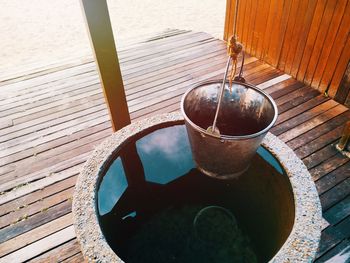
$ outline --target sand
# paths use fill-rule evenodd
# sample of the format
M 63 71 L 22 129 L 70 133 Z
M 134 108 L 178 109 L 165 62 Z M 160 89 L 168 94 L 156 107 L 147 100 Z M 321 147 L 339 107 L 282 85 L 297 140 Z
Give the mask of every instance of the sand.
M 64 59 L 87 56 L 92 54 L 79 0 L 0 0 L 0 32 L 1 36 L 0 47 L 0 75 L 20 68 L 39 63 L 53 63 Z M 118 47 L 123 46 L 131 38 L 160 32 L 168 28 L 177 29 L 186 29 L 206 32 L 221 39 L 223 34 L 226 0 L 204 0 L 200 1 L 188 0 L 107 0 L 115 39 Z

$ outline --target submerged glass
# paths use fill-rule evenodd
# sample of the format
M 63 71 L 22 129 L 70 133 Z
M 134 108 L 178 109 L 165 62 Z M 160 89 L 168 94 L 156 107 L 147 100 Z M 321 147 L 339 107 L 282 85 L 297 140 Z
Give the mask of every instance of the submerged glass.
M 288 177 L 276 158 L 264 148 L 260 146 L 248 171 L 237 179 L 231 180 L 218 180 L 203 175 L 195 167 L 185 127 L 183 124 L 148 131 L 125 144 L 114 158 L 101 180 L 99 185 L 97 202 L 99 222 L 103 233 L 109 245 L 121 259 L 128 262 L 266 262 L 280 249 L 292 229 L 294 218 L 294 201 L 290 183 Z M 210 211 L 211 218 L 202 218 L 201 236 L 206 236 L 216 242 L 207 242 L 197 236 L 193 221 L 205 207 L 219 207 L 233 215 L 232 223 L 223 213 Z

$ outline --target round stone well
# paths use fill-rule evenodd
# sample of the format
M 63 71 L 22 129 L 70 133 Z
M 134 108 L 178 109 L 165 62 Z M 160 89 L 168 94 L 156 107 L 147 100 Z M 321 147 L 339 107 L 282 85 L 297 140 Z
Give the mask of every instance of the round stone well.
M 249 170 L 238 178 L 230 180 L 217 180 L 201 174 L 194 165 L 182 115 L 178 113 L 171 113 L 157 116 L 134 123 L 115 133 L 98 146 L 83 167 L 77 182 L 73 199 L 73 213 L 75 230 L 84 256 L 88 261 L 107 262 L 239 262 L 240 257 L 244 258 L 242 262 L 311 262 L 317 250 L 321 232 L 321 207 L 316 188 L 305 166 L 289 147 L 272 134 L 268 133 L 252 162 Z M 197 220 L 208 208 L 212 208 L 205 219 Z M 223 222 L 217 220 L 226 216 Z M 210 238 L 203 241 L 203 236 Z

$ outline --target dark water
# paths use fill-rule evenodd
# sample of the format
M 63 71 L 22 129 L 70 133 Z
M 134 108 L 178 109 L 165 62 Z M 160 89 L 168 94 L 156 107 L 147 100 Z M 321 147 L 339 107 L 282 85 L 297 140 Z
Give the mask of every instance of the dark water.
M 155 130 L 138 138 L 123 147 L 101 181 L 98 193 L 98 203 L 99 219 L 102 230 L 109 244 L 119 257 L 128 262 L 264 262 L 272 258 L 287 237 L 293 224 L 294 210 L 290 184 L 277 160 L 265 148 L 260 148 L 249 170 L 239 180 L 227 181 L 215 180 L 200 173 L 194 166 L 191 152 L 184 124 Z M 228 211 L 232 218 L 215 209 L 200 218 L 196 226 L 194 222 L 198 213 L 209 206 L 218 206 Z

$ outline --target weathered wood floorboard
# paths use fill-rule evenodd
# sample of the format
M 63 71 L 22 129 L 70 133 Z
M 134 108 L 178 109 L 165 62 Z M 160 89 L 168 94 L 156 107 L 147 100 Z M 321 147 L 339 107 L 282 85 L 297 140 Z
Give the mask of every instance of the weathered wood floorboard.
M 66 66 L 37 67 L 38 71 L 8 77 L 0 82 L 0 193 L 0 246 L 0 262 L 18 261 L 49 262 L 81 262 L 83 258 L 72 228 L 71 200 L 74 187 L 79 171 L 94 147 L 110 135 L 112 131 L 95 64 L 91 59 L 82 59 L 78 62 L 68 61 Z M 289 145 L 307 166 L 319 192 L 325 220 L 330 224 L 322 231 L 322 238 L 316 262 L 337 258 L 350 248 L 350 161 L 335 151 L 334 145 L 341 135 L 343 125 L 350 117 L 349 109 L 326 97 L 315 90 L 247 54 L 243 73 L 247 81 L 265 90 L 275 99 L 279 110 L 279 118 L 272 132 Z M 154 41 L 132 45 L 121 50 L 119 54 L 131 118 L 135 121 L 160 113 L 178 111 L 182 94 L 196 82 L 222 78 L 226 57 L 225 44 L 206 34 L 173 30 L 155 37 Z

